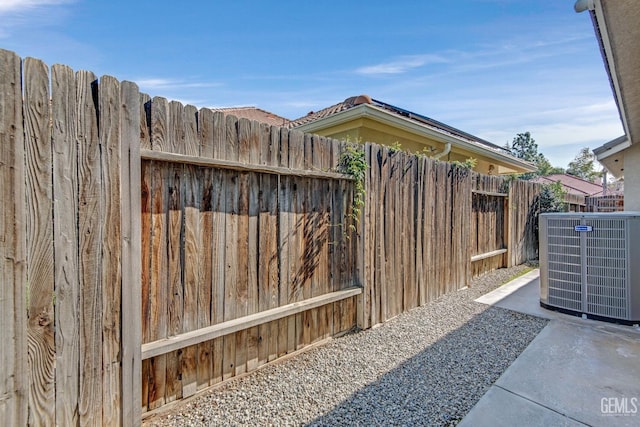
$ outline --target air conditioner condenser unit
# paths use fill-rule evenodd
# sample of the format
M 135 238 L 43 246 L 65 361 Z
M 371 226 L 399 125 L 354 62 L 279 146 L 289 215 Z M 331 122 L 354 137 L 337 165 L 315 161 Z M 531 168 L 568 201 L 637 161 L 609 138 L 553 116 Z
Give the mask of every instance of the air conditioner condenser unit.
M 614 213 L 546 213 L 540 215 L 540 304 L 544 307 L 596 319 L 632 324 L 640 323 L 640 212 L 616 212 Z

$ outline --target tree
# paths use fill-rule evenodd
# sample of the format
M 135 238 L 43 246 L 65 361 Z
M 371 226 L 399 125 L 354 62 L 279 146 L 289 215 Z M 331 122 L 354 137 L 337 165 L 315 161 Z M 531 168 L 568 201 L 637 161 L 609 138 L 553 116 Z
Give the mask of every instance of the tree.
M 531 136 L 530 132 L 518 133 L 511 144 L 507 143 L 505 148 L 510 151 L 512 155 L 523 160 L 533 163 L 537 166 L 537 170 L 534 172 L 527 173 L 520 176 L 521 179 L 527 180 L 541 176 L 545 176 L 557 173 L 564 173 L 563 169 L 552 166 L 548 159 L 543 154 L 538 152 L 538 146 L 534 139 Z
M 544 185 L 540 194 L 540 213 L 549 212 L 566 212 L 566 203 L 563 201 L 566 194 L 560 182 L 558 181 L 554 183 Z
M 576 156 L 573 161 L 570 162 L 566 173 L 589 181 L 593 181 L 602 175 L 602 173 L 596 170 L 595 164 L 596 160 L 595 156 L 588 147 L 583 147 Z
M 510 146 L 507 143 L 507 147 L 515 157 L 517 157 L 526 161 L 537 163 L 541 155 L 538 151 L 538 146 L 537 144 L 528 131 L 524 133 L 519 133 L 513 140 Z

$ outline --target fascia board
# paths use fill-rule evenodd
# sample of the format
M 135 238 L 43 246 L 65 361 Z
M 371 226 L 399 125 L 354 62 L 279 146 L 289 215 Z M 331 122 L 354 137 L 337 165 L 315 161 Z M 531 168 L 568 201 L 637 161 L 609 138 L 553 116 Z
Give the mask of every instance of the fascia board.
M 595 155 L 597 160 L 604 160 L 609 157 L 613 155 L 617 154 L 625 150 L 631 146 L 631 144 L 628 138 L 624 139 L 614 145 L 607 145 L 611 143 L 609 143 L 592 150 Z
M 605 54 L 606 68 L 613 88 L 623 127 L 626 135 L 630 136 L 630 130 L 622 95 L 616 67 L 614 59 L 613 48 L 611 44 L 607 22 L 605 17 L 601 0 L 595 0 L 593 12 L 595 19 L 594 28 L 600 41 Z

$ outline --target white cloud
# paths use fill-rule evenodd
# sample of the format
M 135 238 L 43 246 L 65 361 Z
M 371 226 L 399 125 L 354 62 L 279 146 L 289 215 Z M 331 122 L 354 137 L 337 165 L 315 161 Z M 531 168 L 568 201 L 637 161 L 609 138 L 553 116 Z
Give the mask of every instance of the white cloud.
M 453 73 L 476 73 L 480 71 L 492 69 L 503 69 L 507 67 L 532 63 L 539 63 L 550 58 L 562 56 L 579 49 L 575 42 L 586 39 L 585 36 L 568 35 L 560 39 L 539 39 L 498 41 L 494 44 L 482 44 L 471 50 L 449 50 L 424 54 L 401 56 L 378 64 L 356 68 L 355 73 L 370 76 L 404 74 L 431 64 L 445 64 L 445 68 L 427 75 L 430 79 L 446 77 Z
M 2 0 L 0 3 L 0 14 L 12 13 L 16 12 L 20 12 L 42 6 L 49 6 L 63 4 L 71 2 L 75 0 Z
M 209 82 L 191 82 L 177 79 L 155 78 L 143 78 L 134 80 L 142 89 L 149 90 L 183 89 L 198 88 L 208 88 L 221 86 L 221 83 Z
M 78 0 L 0 0 L 0 40 L 9 40 L 14 39 L 14 43 L 18 45 L 23 44 L 29 44 L 25 41 L 32 32 L 41 32 L 48 28 L 59 26 L 63 23 L 66 12 L 63 7 L 56 7 L 76 2 Z
M 430 64 L 449 62 L 444 57 L 437 55 L 425 54 L 423 55 L 414 55 L 401 57 L 396 60 L 384 63 L 368 66 L 361 67 L 356 70 L 356 73 L 366 75 L 402 74 L 410 70 Z

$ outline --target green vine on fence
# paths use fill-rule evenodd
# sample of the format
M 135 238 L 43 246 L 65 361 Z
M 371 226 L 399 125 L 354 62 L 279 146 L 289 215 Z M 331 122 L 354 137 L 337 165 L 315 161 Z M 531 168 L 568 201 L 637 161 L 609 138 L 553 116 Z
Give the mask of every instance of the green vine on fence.
M 339 171 L 352 177 L 355 185 L 350 216 L 353 220 L 349 227 L 352 231 L 356 231 L 356 225 L 360 220 L 360 214 L 365 202 L 365 176 L 368 166 L 363 145 L 356 142 L 346 141 L 345 150 L 341 153 L 339 161 Z
M 454 166 L 467 170 L 473 170 L 477 165 L 477 159 L 471 157 L 462 162 L 460 161 L 455 161 L 451 162 Z

